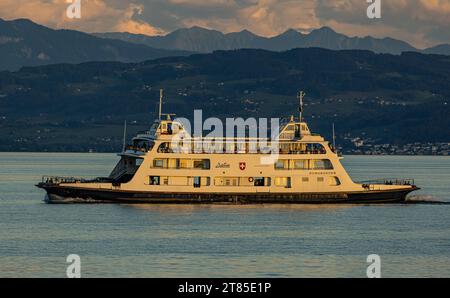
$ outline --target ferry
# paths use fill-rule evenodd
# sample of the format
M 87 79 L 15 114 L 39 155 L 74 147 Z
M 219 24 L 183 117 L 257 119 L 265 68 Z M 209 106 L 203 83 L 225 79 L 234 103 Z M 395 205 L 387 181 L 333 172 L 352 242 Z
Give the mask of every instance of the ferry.
M 223 150 L 213 151 L 203 145 L 207 140 L 203 137 L 190 135 L 181 122 L 172 119 L 171 115 L 162 115 L 163 92 L 160 93 L 159 117 L 148 131 L 134 137 L 130 145 L 124 146 L 117 164 L 109 176 L 92 179 L 46 176 L 36 186 L 46 191 L 46 203 L 109 203 L 132 204 L 380 204 L 405 202 L 408 194 L 419 189 L 412 179 L 387 179 L 359 183 L 354 182 L 341 164 L 341 156 L 334 145 L 317 134 L 313 134 L 302 117 L 304 92 L 299 93 L 300 105 L 300 114 L 298 118 L 291 116 L 290 121 L 281 126 L 278 138 L 264 142 L 277 142 L 276 160 L 271 163 L 267 162 L 268 153 L 258 147 L 262 140 L 248 137 L 240 138 L 222 138 Z M 173 138 L 182 135 L 183 144 L 189 144 L 190 148 L 175 148 Z

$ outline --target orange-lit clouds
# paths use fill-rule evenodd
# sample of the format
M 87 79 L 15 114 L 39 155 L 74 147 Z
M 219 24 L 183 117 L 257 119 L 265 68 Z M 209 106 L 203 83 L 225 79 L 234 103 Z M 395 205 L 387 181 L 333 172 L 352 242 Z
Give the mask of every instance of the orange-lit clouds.
M 305 1 L 291 0 L 287 1 L 267 0 L 254 2 L 254 5 L 249 6 L 238 11 L 238 18 L 243 25 L 250 30 L 263 35 L 275 35 L 283 32 L 290 28 L 297 29 L 309 29 L 316 28 L 320 26 L 319 20 L 315 16 L 315 6 L 314 1 Z
M 115 26 L 115 31 L 149 35 L 153 36 L 154 35 L 160 35 L 166 33 L 162 29 L 151 26 L 149 23 L 141 21 L 137 21 L 133 19 L 134 14 L 141 15 L 144 9 L 144 6 L 140 5 L 131 4 L 126 10 L 124 16 Z
M 450 41 L 450 0 L 382 0 L 382 20 L 369 20 L 366 15 L 367 4 L 365 0 L 201 0 L 82 0 L 82 20 L 70 20 L 65 16 L 66 0 L 0 0 L 0 17 L 7 19 L 22 18 L 29 18 L 39 23 L 55 28 L 70 28 L 89 32 L 122 31 L 152 35 L 162 34 L 183 27 L 200 26 L 225 32 L 239 31 L 245 29 L 261 35 L 270 36 L 281 33 L 291 28 L 304 31 L 326 25 L 344 34 L 361 36 L 370 35 L 381 37 L 389 36 L 411 42 L 417 46 L 423 46 Z
M 136 20 L 133 17 L 142 13 L 145 6 L 133 3 L 118 6 L 110 5 L 109 1 L 105 0 L 82 0 L 81 4 L 81 8 L 82 15 L 81 19 L 71 19 L 66 16 L 66 10 L 69 4 L 66 0 L 0 0 L 0 17 L 7 19 L 27 18 L 44 25 L 59 29 L 64 28 L 74 29 L 89 32 L 116 31 L 126 31 L 134 33 L 139 33 L 151 35 L 162 34 L 164 31 L 149 24 L 147 22 Z
M 219 30 L 223 32 L 232 32 L 246 29 L 260 35 L 269 36 L 276 35 L 292 28 L 295 29 L 306 30 L 316 28 L 320 25 L 315 16 L 314 10 L 315 6 L 315 0 L 248 0 L 244 1 L 224 0 L 167 0 L 171 3 L 188 8 L 189 7 L 205 10 L 205 14 L 202 18 L 201 13 L 179 19 L 179 24 L 184 27 L 199 26 Z M 207 10 L 208 7 L 214 7 L 216 11 Z M 221 15 L 215 11 L 225 12 Z M 227 15 L 227 12 L 233 13 Z
M 236 2 L 232 0 L 207 0 L 209 1 L 203 0 L 169 0 L 167 1 L 173 4 L 184 4 L 196 6 L 215 6 L 219 5 L 224 6 L 235 6 Z
M 446 0 L 420 0 L 421 4 L 428 10 L 438 12 L 445 14 L 446 14 L 450 13 L 450 1 Z

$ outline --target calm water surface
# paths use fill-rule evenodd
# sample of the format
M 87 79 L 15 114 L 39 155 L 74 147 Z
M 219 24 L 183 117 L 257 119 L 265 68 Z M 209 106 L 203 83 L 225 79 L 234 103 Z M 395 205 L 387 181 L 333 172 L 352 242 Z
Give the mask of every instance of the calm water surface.
M 328 206 L 203 206 L 47 205 L 42 202 L 44 192 L 34 187 L 42 175 L 85 176 L 106 176 L 115 164 L 117 156 L 108 154 L 44 154 L 0 153 L 0 277 L 65 277 L 67 254 L 79 254 L 82 260 L 82 276 L 87 277 L 365 277 L 367 265 L 366 259 L 369 254 L 379 254 L 382 259 L 382 276 L 387 277 L 450 277 L 450 205 Z M 450 157 L 363 157 L 352 156 L 344 158 L 344 164 L 356 181 L 387 177 L 415 178 L 418 185 L 424 188 L 411 199 L 450 201 Z

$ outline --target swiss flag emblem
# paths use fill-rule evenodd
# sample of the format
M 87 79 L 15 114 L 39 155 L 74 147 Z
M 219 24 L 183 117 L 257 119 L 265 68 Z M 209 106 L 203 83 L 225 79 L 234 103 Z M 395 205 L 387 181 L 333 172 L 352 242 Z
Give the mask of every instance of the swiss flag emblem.
M 244 162 L 240 162 L 239 165 L 240 170 L 244 171 L 246 168 L 246 163 Z

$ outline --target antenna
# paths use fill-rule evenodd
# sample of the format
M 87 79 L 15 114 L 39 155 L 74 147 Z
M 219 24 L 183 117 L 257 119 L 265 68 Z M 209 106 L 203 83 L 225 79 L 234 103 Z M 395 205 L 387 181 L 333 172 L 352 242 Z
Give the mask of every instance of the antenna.
M 123 140 L 123 145 L 122 152 L 125 152 L 126 150 L 126 143 L 127 127 L 127 122 L 125 119 L 124 123 L 124 127 Z
M 297 97 L 299 100 L 299 121 L 302 122 L 303 118 L 303 100 L 306 95 L 307 94 L 303 91 L 299 91 L 297 95 Z
M 335 125 L 334 121 L 332 126 L 333 134 L 333 147 L 337 154 L 336 141 L 335 126 Z
M 164 95 L 164 89 L 160 89 L 160 96 L 159 111 L 159 121 L 163 120 L 162 119 L 162 107 Z

